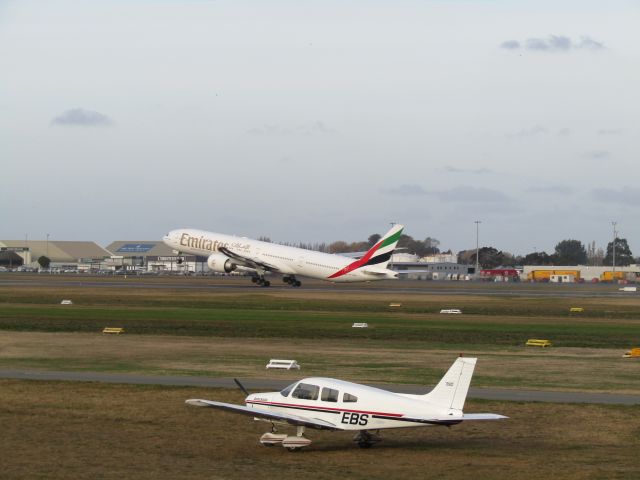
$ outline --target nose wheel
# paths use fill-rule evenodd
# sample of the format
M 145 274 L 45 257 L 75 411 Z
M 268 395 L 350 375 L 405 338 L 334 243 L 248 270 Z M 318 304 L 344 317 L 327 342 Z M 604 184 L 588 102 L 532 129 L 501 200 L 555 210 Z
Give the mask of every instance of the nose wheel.
M 311 440 L 303 436 L 305 427 L 299 426 L 295 436 L 275 433 L 274 429 L 272 427 L 272 432 L 268 432 L 262 435 L 260 439 L 260 443 L 265 446 L 281 445 L 286 449 L 291 452 L 297 451 L 309 445 L 313 442 Z

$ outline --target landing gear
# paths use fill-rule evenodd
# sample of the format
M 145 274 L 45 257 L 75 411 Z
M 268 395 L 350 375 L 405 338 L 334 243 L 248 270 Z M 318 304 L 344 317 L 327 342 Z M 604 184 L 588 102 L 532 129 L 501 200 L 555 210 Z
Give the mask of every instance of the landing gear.
M 366 430 L 363 430 L 354 436 L 353 441 L 357 443 L 360 448 L 369 448 L 378 442 L 382 440 L 378 433 L 372 433 Z
M 263 275 L 258 276 L 253 276 L 251 280 L 253 284 L 254 283 L 255 283 L 259 286 L 264 287 L 269 287 L 271 283 L 270 282 L 270 281 L 265 279 Z
M 292 286 L 293 287 L 299 287 L 301 286 L 301 282 L 294 277 L 296 276 L 290 275 L 286 275 L 282 277 L 284 283 L 286 283 Z
M 273 446 L 279 444 L 291 452 L 296 451 L 311 444 L 311 440 L 302 436 L 305 430 L 305 426 L 299 426 L 297 429 L 296 436 L 291 436 L 284 434 L 277 434 L 274 429 L 270 432 L 263 434 L 260 439 L 260 443 L 265 446 Z

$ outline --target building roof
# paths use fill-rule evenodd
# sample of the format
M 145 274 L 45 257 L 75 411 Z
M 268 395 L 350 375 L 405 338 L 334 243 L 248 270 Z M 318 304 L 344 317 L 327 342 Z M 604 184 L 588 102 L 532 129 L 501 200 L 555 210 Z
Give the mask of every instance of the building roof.
M 59 263 L 63 263 L 67 262 L 74 263 L 82 258 L 91 259 L 100 259 L 111 256 L 110 252 L 91 241 L 63 241 L 51 240 L 47 242 L 46 240 L 30 240 L 26 241 L 24 240 L 0 240 L 0 247 L 24 248 L 28 248 L 30 252 L 32 261 L 36 261 L 41 256 L 47 256 L 52 262 Z
M 140 241 L 134 240 L 126 240 L 122 241 L 114 241 L 105 248 L 113 255 L 127 257 L 168 256 L 174 255 L 173 249 L 169 247 L 161 241 L 155 240 L 144 240 Z

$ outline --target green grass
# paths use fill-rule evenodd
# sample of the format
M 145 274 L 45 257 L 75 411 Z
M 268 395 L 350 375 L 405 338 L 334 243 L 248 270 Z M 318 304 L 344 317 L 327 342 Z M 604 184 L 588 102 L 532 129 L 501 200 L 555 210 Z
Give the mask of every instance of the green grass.
M 499 315 L 474 316 L 470 315 L 444 317 L 431 314 L 350 312 L 326 310 L 322 311 L 270 309 L 230 308 L 225 305 L 210 309 L 198 307 L 92 307 L 77 305 L 68 307 L 56 306 L 2 304 L 0 308 L 0 329 L 18 331 L 73 332 L 94 332 L 108 326 L 124 327 L 129 334 L 150 334 L 269 338 L 306 338 L 360 339 L 425 342 L 434 345 L 487 345 L 518 346 L 527 338 L 552 338 L 555 346 L 617 348 L 627 347 L 631 342 L 640 340 L 640 323 L 605 319 L 587 321 L 554 319 L 546 317 L 522 317 L 516 322 Z M 351 329 L 353 321 L 370 323 L 368 329 Z

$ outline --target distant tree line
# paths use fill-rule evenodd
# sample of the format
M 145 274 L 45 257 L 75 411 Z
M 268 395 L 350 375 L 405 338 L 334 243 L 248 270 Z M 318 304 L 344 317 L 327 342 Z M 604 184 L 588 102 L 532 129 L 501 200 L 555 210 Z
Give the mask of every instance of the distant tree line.
M 493 247 L 482 247 L 478 250 L 479 264 L 481 268 L 512 267 L 526 265 L 538 265 L 542 266 L 565 265 L 613 266 L 613 248 L 614 242 L 609 242 L 605 250 L 597 249 L 593 241 L 586 248 L 581 241 L 573 239 L 566 239 L 559 242 L 551 254 L 543 251 L 529 253 L 523 256 L 501 251 Z M 308 243 L 282 243 L 286 245 L 328 253 L 338 253 L 361 252 L 368 250 L 382 238 L 380 234 L 374 233 L 365 241 L 347 242 L 343 241 Z M 397 248 L 404 252 L 422 257 L 440 253 L 440 241 L 432 237 L 427 237 L 423 240 L 417 240 L 410 236 L 402 234 L 399 240 Z M 626 238 L 615 238 L 615 266 L 627 266 L 634 263 L 640 263 L 640 258 L 634 259 Z M 476 249 L 461 250 L 457 256 L 458 263 L 476 265 Z M 270 237 L 258 237 L 263 241 L 271 242 Z
M 515 256 L 507 252 L 503 252 L 491 247 L 483 247 L 478 250 L 479 263 L 482 268 L 490 268 L 529 265 L 549 266 L 556 265 L 574 265 L 613 266 L 613 242 L 609 242 L 605 253 L 600 249 L 596 249 L 594 241 L 587 249 L 579 240 L 571 239 L 565 239 L 556 245 L 553 253 L 549 254 L 543 251 L 539 252 L 533 252 L 523 256 Z M 627 240 L 623 238 L 615 238 L 615 266 L 627 266 L 634 263 L 640 263 L 639 259 L 634 258 L 628 244 Z M 476 249 L 458 252 L 458 263 L 476 264 Z

